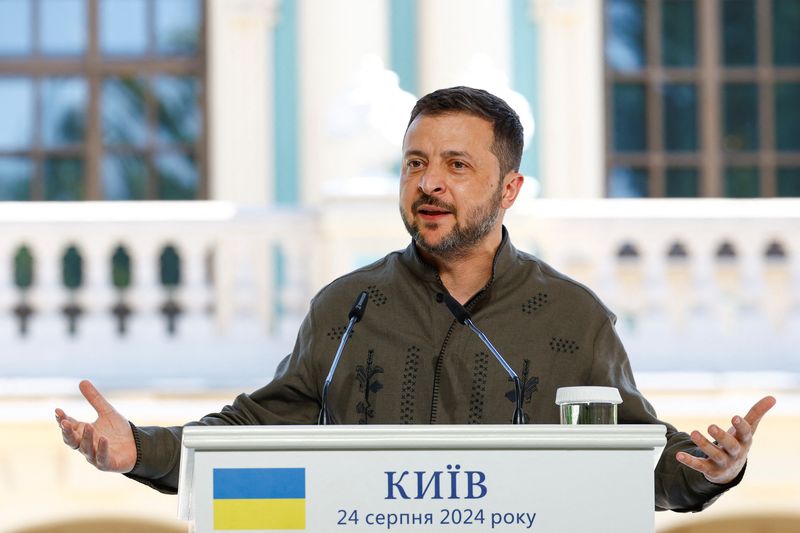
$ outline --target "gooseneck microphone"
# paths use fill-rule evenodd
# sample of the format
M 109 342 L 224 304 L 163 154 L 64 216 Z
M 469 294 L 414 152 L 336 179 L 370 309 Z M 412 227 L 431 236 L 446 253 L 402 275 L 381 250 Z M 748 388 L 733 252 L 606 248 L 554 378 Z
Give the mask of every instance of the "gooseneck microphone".
M 512 424 L 525 424 L 524 415 L 522 407 L 522 389 L 519 377 L 492 344 L 484 333 L 475 325 L 466 309 L 448 293 L 445 292 L 444 300 L 448 308 L 458 322 L 469 327 L 480 339 L 503 367 L 514 382 L 515 392 L 515 402 L 516 404 L 512 419 Z
M 348 315 L 349 321 L 348 325 L 342 337 L 330 369 L 323 386 L 321 404 L 321 408 L 318 419 L 318 425 L 327 425 L 336 423 L 328 412 L 327 399 L 328 393 L 334 374 L 345 346 L 356 323 L 360 321 L 363 317 L 368 299 L 368 292 L 362 291 L 358 296 Z

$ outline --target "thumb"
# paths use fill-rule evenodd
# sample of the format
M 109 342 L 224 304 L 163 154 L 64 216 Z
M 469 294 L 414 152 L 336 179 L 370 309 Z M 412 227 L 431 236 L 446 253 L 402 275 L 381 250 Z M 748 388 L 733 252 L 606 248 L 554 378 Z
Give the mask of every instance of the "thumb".
M 115 412 L 114 408 L 94 386 L 89 380 L 84 380 L 79 383 L 79 388 L 82 394 L 94 409 L 100 416 L 106 415 Z

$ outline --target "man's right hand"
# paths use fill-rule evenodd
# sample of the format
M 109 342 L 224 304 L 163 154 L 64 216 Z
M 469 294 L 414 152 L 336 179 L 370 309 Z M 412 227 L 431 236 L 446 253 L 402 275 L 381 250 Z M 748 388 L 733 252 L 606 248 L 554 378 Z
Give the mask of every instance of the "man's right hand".
M 97 390 L 89 381 L 85 380 L 80 383 L 79 388 L 82 394 L 98 414 L 98 418 L 92 423 L 78 421 L 68 416 L 60 407 L 55 410 L 56 419 L 61 429 L 64 442 L 73 449 L 79 450 L 88 462 L 100 470 L 121 473 L 130 472 L 136 464 L 137 452 L 132 430 L 128 420 L 119 413 Z

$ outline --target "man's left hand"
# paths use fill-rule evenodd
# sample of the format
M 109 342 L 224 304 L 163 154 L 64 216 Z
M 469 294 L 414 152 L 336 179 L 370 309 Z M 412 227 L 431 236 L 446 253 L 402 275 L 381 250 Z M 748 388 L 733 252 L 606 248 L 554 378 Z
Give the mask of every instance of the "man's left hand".
M 675 459 L 691 468 L 700 472 L 711 482 L 718 484 L 725 484 L 734 480 L 745 465 L 756 429 L 763 416 L 775 405 L 776 399 L 771 396 L 766 396 L 756 403 L 749 411 L 745 417 L 735 416 L 732 420 L 732 427 L 726 432 L 716 425 L 709 426 L 708 431 L 716 442 L 712 442 L 698 431 L 692 431 L 691 440 L 706 454 L 707 458 L 696 457 L 684 452 L 678 452 Z

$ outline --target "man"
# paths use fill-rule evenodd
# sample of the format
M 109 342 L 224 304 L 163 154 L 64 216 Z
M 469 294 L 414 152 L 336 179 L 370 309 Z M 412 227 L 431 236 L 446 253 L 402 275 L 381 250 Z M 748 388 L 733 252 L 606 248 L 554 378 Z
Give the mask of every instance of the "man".
M 280 365 L 272 382 L 250 395 L 243 394 L 219 413 L 206 416 L 194 424 L 312 424 L 318 416 L 322 384 L 343 331 L 349 306 L 362 290 L 370 292 L 370 307 L 353 334 L 329 393 L 332 417 L 343 424 L 452 423 L 509 423 L 515 397 L 505 372 L 470 331 L 455 320 L 443 302 L 447 292 L 467 308 L 523 380 L 525 417 L 533 423 L 559 423 L 554 391 L 564 385 L 601 385 L 618 387 L 623 399 L 618 416 L 621 423 L 661 423 L 634 383 L 627 357 L 613 327 L 614 317 L 591 291 L 513 247 L 502 224 L 504 212 L 514 204 L 524 180 L 518 170 L 523 146 L 520 119 L 504 101 L 482 90 L 458 87 L 437 91 L 421 98 L 413 110 L 404 140 L 399 212 L 413 240 L 405 250 L 392 253 L 376 263 L 339 278 L 318 292 L 302 325 L 293 352 Z M 655 471 L 656 508 L 684 511 L 700 510 L 741 479 L 756 426 L 776 400 L 766 396 L 743 417 L 734 417 L 732 429 L 709 428 L 713 443 L 697 431 L 688 436 L 667 425 L 667 445 Z M 81 382 L 80 390 L 100 415 L 94 423 L 79 422 L 56 410 L 64 441 L 101 470 L 120 472 L 162 491 L 175 492 L 177 485 L 181 428 L 135 427 L 116 411 L 89 382 Z

